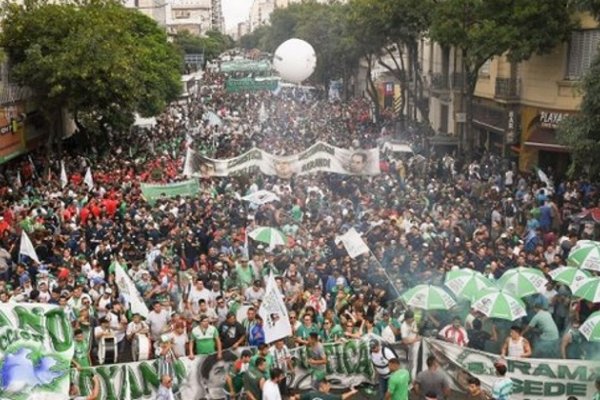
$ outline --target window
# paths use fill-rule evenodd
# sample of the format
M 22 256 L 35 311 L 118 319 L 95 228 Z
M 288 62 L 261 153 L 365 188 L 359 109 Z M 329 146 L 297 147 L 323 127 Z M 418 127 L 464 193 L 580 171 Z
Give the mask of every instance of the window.
M 491 59 L 488 59 L 480 68 L 478 73 L 480 77 L 481 76 L 488 77 L 490 76 L 490 73 Z
M 600 30 L 584 30 L 573 32 L 571 38 L 569 45 L 568 61 L 566 79 L 569 80 L 578 80 L 585 74 L 598 51 L 598 47 L 600 43 Z
M 440 126 L 439 130 L 443 133 L 448 133 L 449 112 L 449 108 L 448 105 L 444 104 L 440 104 Z

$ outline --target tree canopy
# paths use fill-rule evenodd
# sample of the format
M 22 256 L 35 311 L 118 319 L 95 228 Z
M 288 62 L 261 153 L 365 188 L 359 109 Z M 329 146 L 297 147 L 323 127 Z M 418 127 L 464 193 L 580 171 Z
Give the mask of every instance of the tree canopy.
M 215 58 L 226 50 L 230 49 L 234 46 L 234 42 L 229 36 L 225 35 L 218 31 L 212 30 L 206 32 L 206 36 L 199 36 L 191 34 L 189 31 L 185 31 L 177 33 L 174 38 L 174 43 L 184 54 L 203 53 L 205 57 L 205 59 L 210 60 Z
M 0 44 L 5 50 L 10 62 L 11 78 L 17 84 L 31 88 L 34 93 L 34 98 L 50 126 L 51 135 L 58 133 L 61 111 L 66 108 L 73 114 L 78 122 L 86 121 L 86 126 L 81 128 L 96 132 L 104 132 L 108 129 L 124 129 L 132 122 L 134 112 L 148 117 L 160 113 L 170 101 L 176 99 L 180 92 L 180 69 L 182 62 L 180 54 L 167 40 L 167 35 L 152 19 L 113 0 L 95 0 L 59 3 L 51 3 L 45 0 L 26 0 L 23 4 L 9 3 L 4 6 Z

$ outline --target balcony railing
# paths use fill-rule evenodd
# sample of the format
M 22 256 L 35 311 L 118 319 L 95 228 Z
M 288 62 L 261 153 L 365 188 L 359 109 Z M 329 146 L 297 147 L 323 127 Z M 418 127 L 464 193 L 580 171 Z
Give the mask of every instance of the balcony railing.
M 440 73 L 433 73 L 431 76 L 431 88 L 435 90 L 448 90 L 449 88 L 449 79 L 448 74 Z
M 495 98 L 503 100 L 514 100 L 519 99 L 520 95 L 521 84 L 520 79 L 508 78 L 496 78 L 495 85 Z

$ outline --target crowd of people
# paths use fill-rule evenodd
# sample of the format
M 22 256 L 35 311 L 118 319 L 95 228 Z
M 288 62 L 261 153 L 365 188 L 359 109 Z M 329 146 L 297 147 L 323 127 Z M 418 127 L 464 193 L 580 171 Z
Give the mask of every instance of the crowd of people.
M 366 177 L 323 173 L 286 179 L 261 175 L 203 179 L 197 196 L 162 197 L 150 206 L 140 191 L 141 182 L 166 183 L 180 181 L 187 145 L 211 158 L 231 158 L 255 146 L 278 156 L 298 153 L 320 140 L 347 149 L 367 149 L 377 146 L 383 136 L 398 136 L 389 120 L 374 122 L 369 103 L 363 99 L 331 102 L 317 94 L 292 91 L 281 93 L 231 94 L 224 91 L 224 75 L 206 72 L 197 96 L 170 108 L 157 119 L 157 126 L 109 136 L 107 148 L 65 153 L 48 162 L 43 151 L 2 165 L 0 208 L 0 302 L 36 302 L 60 305 L 71 318 L 76 342 L 73 366 L 84 370 L 99 362 L 97 349 L 105 337 L 114 338 L 120 362 L 129 361 L 133 343 L 139 335 L 149 338 L 152 356 L 158 359 L 166 395 L 174 358 L 216 354 L 219 360 L 225 350 L 256 346 L 256 354 L 244 350 L 230 372 L 224 391 L 233 398 L 241 391 L 254 400 L 279 398 L 272 393 L 288 396 L 283 377 L 293 368 L 289 348 L 307 346 L 311 368 L 323 372 L 326 362 L 323 344 L 359 339 L 368 334 L 403 343 L 409 348 L 410 371 L 401 369 L 395 356 L 386 356 L 378 341 L 370 342 L 371 356 L 380 382 L 382 399 L 407 399 L 410 384 L 421 399 L 446 399 L 448 383 L 436 373 L 436 359 L 428 359 L 426 372 L 415 373 L 420 337 L 435 336 L 459 345 L 513 357 L 600 359 L 598 346 L 586 341 L 576 327 L 600 306 L 572 297 L 568 287 L 551 281 L 540 294 L 527 298 L 530 313 L 521 321 L 491 320 L 461 303 L 449 313 L 404 309 L 397 295 L 421 282 L 443 285 L 445 273 L 455 267 L 475 269 L 494 280 L 513 267 L 530 266 L 546 273 L 564 264 L 570 248 L 580 239 L 596 237 L 597 229 L 574 218 L 580 212 L 599 205 L 598 185 L 582 177 L 576 180 L 555 180 L 550 186 L 535 175 L 518 171 L 515 163 L 483 151 L 470 163 L 421 145 L 423 157 L 381 156 L 381 175 Z M 262 319 L 258 314 L 268 274 L 274 273 L 288 308 L 293 336 L 275 343 L 266 343 Z M 115 281 L 115 263 L 124 267 L 151 310 L 147 318 L 131 313 Z M 352 259 L 334 238 L 352 227 L 361 232 L 373 253 Z M 256 226 L 277 227 L 288 236 L 288 245 L 271 248 L 248 239 L 246 234 Z M 242 201 L 243 196 L 261 189 L 274 192 L 281 200 L 258 206 Z M 22 229 L 30 236 L 41 264 L 18 254 Z M 314 375 L 318 394 L 303 394 L 303 398 L 328 398 L 329 384 L 323 373 Z M 68 185 L 62 186 L 59 176 L 62 161 L 68 174 Z M 83 182 L 87 166 L 93 173 L 93 188 Z M 219 123 L 205 118 L 209 111 L 219 116 Z M 502 394 L 493 394 L 495 399 L 508 399 Z M 473 378 L 474 394 L 480 384 Z

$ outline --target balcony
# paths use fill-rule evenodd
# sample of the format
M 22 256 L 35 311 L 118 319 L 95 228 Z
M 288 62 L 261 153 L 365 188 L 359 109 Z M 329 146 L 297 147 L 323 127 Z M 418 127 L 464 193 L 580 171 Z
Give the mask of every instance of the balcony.
M 521 83 L 520 79 L 508 78 L 496 78 L 495 83 L 495 99 L 507 101 L 515 101 L 519 100 L 520 96 Z
M 449 78 L 448 74 L 440 73 L 431 73 L 431 81 L 430 88 L 433 95 L 438 95 L 449 91 Z

